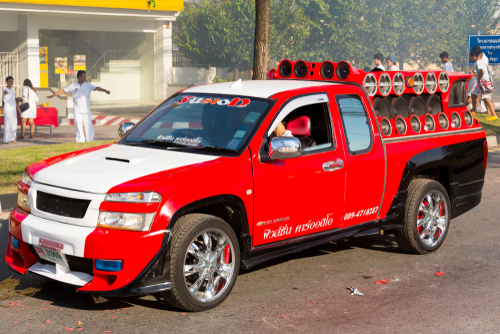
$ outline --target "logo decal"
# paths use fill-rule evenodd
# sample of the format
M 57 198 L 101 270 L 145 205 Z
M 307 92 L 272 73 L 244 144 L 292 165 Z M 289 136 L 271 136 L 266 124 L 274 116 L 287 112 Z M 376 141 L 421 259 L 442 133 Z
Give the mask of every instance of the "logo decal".
M 289 217 L 282 217 L 284 218 L 280 218 L 272 220 L 258 222 L 257 225 L 258 226 L 268 225 L 276 223 L 288 221 L 289 219 Z

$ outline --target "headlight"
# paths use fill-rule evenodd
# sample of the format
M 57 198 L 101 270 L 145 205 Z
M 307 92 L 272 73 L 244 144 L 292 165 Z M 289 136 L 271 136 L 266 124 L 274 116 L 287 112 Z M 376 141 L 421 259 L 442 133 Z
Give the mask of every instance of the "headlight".
M 19 192 L 18 195 L 18 201 L 17 205 L 22 209 L 28 212 L 30 212 L 30 203 L 29 196 L 23 193 Z
M 31 186 L 32 181 L 31 176 L 30 178 L 26 172 L 24 172 L 21 180 L 22 183 L 29 187 Z
M 98 227 L 116 229 L 136 231 L 146 231 L 150 230 L 152 222 L 156 213 L 149 213 L 143 214 L 131 213 L 111 212 L 101 211 L 99 215 Z
M 105 201 L 120 202 L 143 203 L 161 202 L 161 195 L 155 192 L 135 192 L 133 193 L 116 193 L 106 194 Z

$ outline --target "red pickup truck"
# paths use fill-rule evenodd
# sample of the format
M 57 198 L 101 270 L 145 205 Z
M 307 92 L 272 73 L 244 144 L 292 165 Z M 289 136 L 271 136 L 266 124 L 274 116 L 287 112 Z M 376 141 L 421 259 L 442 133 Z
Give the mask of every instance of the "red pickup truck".
M 120 130 L 126 133 L 116 143 L 54 157 L 28 166 L 18 187 L 19 200 L 9 219 L 10 240 L 6 255 L 6 266 L 21 274 L 30 272 L 77 286 L 77 291 L 106 296 L 125 296 L 161 293 L 168 302 L 181 309 L 197 311 L 210 309 L 224 301 L 234 286 L 240 266 L 248 268 L 267 260 L 295 252 L 340 238 L 381 233 L 393 233 L 403 251 L 420 254 L 432 252 L 442 245 L 452 219 L 480 204 L 488 153 L 484 130 L 465 108 L 465 86 L 470 76 L 465 74 L 427 71 L 399 72 L 364 72 L 353 68 L 346 62 L 315 63 L 283 60 L 265 81 L 237 81 L 191 87 L 177 93 L 159 105 L 135 125 L 125 124 Z

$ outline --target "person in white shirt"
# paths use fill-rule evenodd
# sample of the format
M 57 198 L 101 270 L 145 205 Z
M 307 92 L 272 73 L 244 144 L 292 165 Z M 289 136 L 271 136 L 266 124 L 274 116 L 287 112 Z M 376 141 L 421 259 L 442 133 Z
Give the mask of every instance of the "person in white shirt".
M 12 76 L 8 76 L 6 79 L 6 87 L 2 87 L 2 97 L 4 117 L 4 125 L 5 125 L 3 138 L 4 142 L 9 144 L 16 143 L 17 121 L 17 112 L 21 113 L 17 103 L 15 93 L 13 86 L 14 80 Z
M 62 94 L 65 92 L 72 93 L 73 99 L 73 107 L 76 137 L 76 142 L 84 142 L 86 141 L 91 142 L 94 138 L 94 131 L 92 123 L 92 117 L 90 109 L 90 95 L 92 91 L 101 91 L 110 94 L 110 91 L 86 82 L 86 71 L 78 71 L 77 74 L 78 81 L 48 97 L 49 99 Z M 85 133 L 83 129 L 83 128 L 85 128 Z
M 39 99 L 37 95 L 36 91 L 32 84 L 32 83 L 29 79 L 25 79 L 23 83 L 22 96 L 24 103 L 29 103 L 29 108 L 23 112 L 21 112 L 21 117 L 22 121 L 21 128 L 21 134 L 20 139 L 24 139 L 24 135 L 26 127 L 26 122 L 29 118 L 30 128 L 30 138 L 33 138 L 35 126 L 34 124 L 34 120 L 37 116 L 36 104 Z
M 385 69 L 383 65 L 382 66 L 383 56 L 381 53 L 377 53 L 374 55 L 373 66 L 372 68 L 376 68 L 382 70 L 380 71 L 385 71 Z
M 467 85 L 467 104 L 468 108 L 471 107 L 472 99 L 471 95 L 473 90 L 475 90 L 477 85 L 477 71 L 476 73 L 473 69 L 474 74 L 473 76 L 469 81 Z M 481 48 L 477 45 L 475 45 L 472 49 L 472 51 L 477 49 L 481 53 L 480 57 L 482 61 L 484 61 L 487 67 L 489 66 L 489 60 L 487 56 L 482 52 Z M 480 112 L 485 113 L 488 111 L 487 107 L 481 97 L 479 97 L 478 103 L 480 108 Z M 475 115 L 476 110 L 473 110 L 473 114 Z
M 484 57 L 480 49 L 473 49 L 470 54 L 471 60 L 475 62 L 474 69 L 469 71 L 470 74 L 476 75 L 477 72 L 477 83 L 472 92 L 472 97 L 473 111 L 476 112 L 477 100 L 480 96 L 484 101 L 488 110 L 488 115 L 491 116 L 485 119 L 492 121 L 498 119 L 493 106 L 490 100 L 493 89 L 493 82 L 490 77 L 488 73 L 488 69 L 486 63 L 482 58 Z
M 443 64 L 443 70 L 452 72 L 454 71 L 452 63 L 449 60 L 449 55 L 448 53 L 444 51 L 439 56 Z
M 388 56 L 386 59 L 387 72 L 388 71 L 399 71 L 399 67 L 396 65 L 396 61 L 394 57 L 392 56 Z

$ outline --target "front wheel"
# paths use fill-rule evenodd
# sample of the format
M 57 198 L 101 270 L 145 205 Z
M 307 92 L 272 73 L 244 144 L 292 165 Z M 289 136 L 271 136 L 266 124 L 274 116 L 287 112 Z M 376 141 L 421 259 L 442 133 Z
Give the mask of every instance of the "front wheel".
M 233 230 L 226 222 L 216 217 L 203 214 L 191 214 L 181 218 L 174 227 L 171 248 L 170 274 L 172 289 L 162 293 L 163 297 L 174 307 L 190 311 L 201 311 L 214 308 L 225 300 L 234 286 L 239 269 L 240 261 L 240 254 L 238 240 Z
M 448 231 L 450 222 L 450 201 L 447 193 L 444 187 L 438 181 L 423 179 L 415 179 L 410 184 L 408 192 L 408 197 L 405 208 L 404 227 L 395 232 L 396 240 L 401 248 L 408 252 L 418 254 L 426 254 L 437 250 L 443 243 Z

